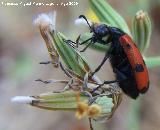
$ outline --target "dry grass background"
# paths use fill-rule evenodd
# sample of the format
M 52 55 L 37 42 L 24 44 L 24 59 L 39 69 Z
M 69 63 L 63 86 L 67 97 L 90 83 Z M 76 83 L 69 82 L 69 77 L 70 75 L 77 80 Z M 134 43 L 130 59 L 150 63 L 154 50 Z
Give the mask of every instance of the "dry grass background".
M 11 97 L 18 95 L 35 95 L 54 90 L 53 85 L 45 85 L 40 83 L 34 82 L 35 79 L 40 78 L 46 79 L 53 78 L 59 79 L 64 78 L 63 73 L 56 70 L 50 65 L 46 66 L 37 64 L 41 61 L 47 61 L 49 58 L 44 42 L 40 36 L 37 28 L 33 26 L 32 22 L 36 15 L 42 12 L 47 12 L 57 10 L 58 14 L 57 23 L 57 28 L 62 32 L 68 36 L 75 39 L 76 36 L 80 33 L 79 28 L 73 25 L 73 21 L 79 14 L 85 14 L 89 7 L 88 3 L 84 0 L 80 0 L 78 6 L 72 7 L 21 7 L 16 8 L 14 7 L 0 7 L 0 130 L 88 130 L 88 121 L 84 119 L 80 121 L 76 120 L 73 113 L 48 111 L 39 109 L 24 105 L 15 105 L 10 102 Z M 138 101 L 134 101 L 125 96 L 122 103 L 111 120 L 103 125 L 97 124 L 97 129 L 112 130 L 160 130 L 160 82 L 159 84 L 160 76 L 160 68 L 155 68 L 150 70 L 150 88 L 147 94 L 141 97 L 141 101 L 138 105 L 140 106 L 135 115 L 139 115 L 135 119 L 129 114 L 133 111 L 132 107 L 136 109 L 136 105 Z M 146 55 L 160 55 L 160 45 L 159 43 L 160 39 L 159 34 L 160 36 L 160 17 L 159 13 L 160 9 L 160 4 L 156 1 L 150 2 L 148 10 L 151 15 L 154 24 L 151 42 L 151 46 Z M 129 16 L 131 16 L 136 12 L 137 6 L 136 2 L 132 2 L 129 0 L 125 0 L 121 2 L 118 0 L 109 0 L 109 3 L 125 17 L 129 23 L 131 20 Z M 92 67 L 96 67 L 103 57 L 103 53 L 95 52 L 93 50 L 89 50 L 84 54 L 86 54 L 90 62 L 94 63 Z M 111 70 L 107 62 L 104 68 L 98 75 L 105 79 L 109 79 L 113 78 Z M 60 85 L 56 85 L 56 88 L 59 89 Z

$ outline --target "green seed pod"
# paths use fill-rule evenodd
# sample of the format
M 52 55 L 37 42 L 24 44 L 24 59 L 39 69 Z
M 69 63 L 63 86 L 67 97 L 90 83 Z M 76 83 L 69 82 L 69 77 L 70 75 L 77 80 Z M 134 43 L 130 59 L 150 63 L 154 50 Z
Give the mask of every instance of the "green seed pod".
M 58 53 L 68 69 L 72 70 L 73 72 L 82 77 L 84 77 L 85 74 L 91 72 L 91 70 L 89 66 L 84 57 L 82 57 L 82 55 L 72 47 L 70 46 L 65 42 L 67 39 L 62 33 L 55 31 L 54 31 L 50 33 L 54 43 L 53 43 Z
M 37 107 L 44 109 L 52 110 L 56 110 L 71 111 L 76 111 L 77 107 L 77 102 L 76 98 L 77 94 L 75 91 L 64 91 L 66 92 L 58 93 L 45 93 L 38 96 L 32 96 L 36 99 L 34 100 L 33 101 L 31 105 Z M 80 94 L 80 100 L 83 101 L 87 102 L 88 98 L 88 97 L 83 94 Z
M 43 109 L 52 110 L 61 110 L 65 111 L 63 110 L 70 111 L 76 111 L 77 106 L 76 95 L 77 93 L 73 91 L 65 91 L 67 92 L 57 93 L 53 93 L 53 92 L 41 94 L 37 96 L 17 96 L 13 98 L 12 97 L 12 102 L 16 103 L 25 104 L 29 104 L 36 107 Z M 80 94 L 80 100 L 83 101 L 87 101 L 88 99 L 88 97 L 83 94 Z
M 83 77 L 84 77 L 86 73 L 90 73 L 91 71 L 90 67 L 89 66 L 84 57 L 83 58 L 77 50 L 66 43 L 67 38 L 61 33 L 57 31 L 56 30 L 55 26 L 56 26 L 55 22 L 56 16 L 54 11 L 54 14 L 43 14 L 39 15 L 37 19 L 35 20 L 35 24 L 39 27 L 41 34 L 44 39 L 46 43 L 47 48 L 50 55 L 53 63 L 58 62 L 58 64 L 59 56 L 67 68 L 77 75 Z
M 118 100 L 121 101 L 121 92 L 119 93 L 111 93 L 111 91 L 110 90 L 106 90 L 104 94 L 101 94 L 93 97 L 88 96 L 83 92 L 79 92 L 70 90 L 68 91 L 57 93 L 53 93 L 53 92 L 41 94 L 37 96 L 17 96 L 13 98 L 12 97 L 12 102 L 17 103 L 24 104 L 28 104 L 32 106 L 37 107 L 42 109 L 51 110 L 56 111 L 54 110 L 63 111 L 72 111 L 76 113 L 75 116 L 79 119 L 86 117 L 90 117 L 98 121 L 101 121 L 109 119 L 113 114 L 115 112 L 115 108 L 117 108 L 120 102 L 118 102 L 114 99 L 118 97 Z M 90 103 L 91 99 L 94 102 Z
M 142 53 L 149 47 L 151 34 L 151 21 L 147 13 L 141 10 L 137 12 L 135 17 L 134 18 L 132 28 L 132 32 L 133 38 L 138 47 Z

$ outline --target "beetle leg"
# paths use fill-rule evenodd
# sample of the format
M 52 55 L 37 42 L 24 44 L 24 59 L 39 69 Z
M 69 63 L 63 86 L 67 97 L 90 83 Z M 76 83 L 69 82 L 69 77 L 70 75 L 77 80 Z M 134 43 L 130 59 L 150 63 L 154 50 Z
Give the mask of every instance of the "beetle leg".
M 94 42 L 89 42 L 91 43 L 88 43 L 84 49 L 79 52 L 83 52 Z
M 92 40 L 92 37 L 86 40 L 81 43 L 78 44 L 82 45 L 86 43 L 91 40 Z
M 117 77 L 117 80 L 109 81 L 105 81 L 101 84 L 98 84 L 100 85 L 91 92 L 92 93 L 93 93 L 105 84 L 109 84 L 121 82 L 126 80 L 127 78 L 122 72 L 115 68 L 112 70 L 116 73 Z
M 105 62 L 109 57 L 109 55 L 107 51 L 100 65 L 96 68 L 94 72 L 92 72 L 92 76 L 101 69 L 101 68 Z
M 79 42 L 81 35 L 79 35 L 76 40 L 76 42 L 75 42 L 71 40 L 65 40 L 63 39 L 65 43 L 66 43 L 72 47 L 74 48 L 78 48 Z
M 66 44 L 67 43 L 69 45 L 74 48 L 78 48 L 78 47 L 77 43 L 71 40 L 64 40 Z
M 105 55 L 100 65 L 96 68 L 94 72 L 92 72 L 91 76 L 92 76 L 101 69 L 101 68 L 104 64 L 106 60 L 110 57 L 111 51 L 112 53 L 113 48 L 111 47 L 105 54 Z
M 99 86 L 92 90 L 94 91 L 90 92 L 93 93 L 101 87 L 106 84 L 110 84 L 118 82 L 121 82 L 117 80 L 112 80 L 114 81 L 105 81 L 101 84 L 99 84 Z
M 76 40 L 76 42 L 75 42 L 71 40 L 65 40 L 66 43 L 70 45 L 70 46 L 74 48 L 78 48 L 80 44 L 81 45 L 82 45 L 86 43 L 91 40 L 91 42 L 88 43 L 84 49 L 79 52 L 84 52 L 93 42 L 92 43 L 92 37 L 86 40 L 81 43 L 79 43 L 80 37 L 82 35 L 79 35 Z
M 78 49 L 79 42 L 81 35 L 79 35 L 76 40 L 76 45 Z

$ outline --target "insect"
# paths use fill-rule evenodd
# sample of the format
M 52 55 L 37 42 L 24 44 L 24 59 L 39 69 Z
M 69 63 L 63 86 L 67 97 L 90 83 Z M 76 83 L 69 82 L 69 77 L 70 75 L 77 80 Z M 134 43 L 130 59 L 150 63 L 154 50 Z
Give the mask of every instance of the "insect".
M 104 24 L 96 24 L 90 25 L 87 19 L 84 15 L 80 15 L 79 18 L 83 18 L 87 23 L 89 26 L 90 30 L 93 34 L 92 37 L 86 40 L 81 43 L 78 43 L 81 45 L 85 43 L 88 43 L 84 49 L 83 48 L 82 52 L 86 50 L 91 44 L 93 44 L 97 43 L 106 45 L 109 44 L 111 45 L 109 49 L 106 53 L 101 63 L 95 70 L 92 74 L 93 75 L 100 70 L 103 65 L 108 58 L 110 62 L 116 77 L 116 80 L 112 81 L 104 81 L 104 84 L 109 84 L 114 82 L 118 82 L 119 85 L 123 92 L 132 98 L 135 99 L 139 96 L 140 92 L 142 94 L 146 92 L 148 90 L 149 86 L 149 78 L 148 71 L 142 56 L 136 45 L 133 41 L 132 38 L 120 29 L 115 27 L 111 27 Z M 110 37 L 107 39 L 108 35 Z

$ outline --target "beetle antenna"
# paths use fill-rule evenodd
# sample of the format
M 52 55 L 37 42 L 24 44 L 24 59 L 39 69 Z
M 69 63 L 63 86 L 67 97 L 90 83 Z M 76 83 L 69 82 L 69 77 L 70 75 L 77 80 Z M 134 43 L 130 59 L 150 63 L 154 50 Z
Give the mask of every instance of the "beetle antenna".
M 91 25 L 90 25 L 88 20 L 87 19 L 84 15 L 80 15 L 79 18 L 83 18 L 87 23 L 91 31 L 93 31 Z

